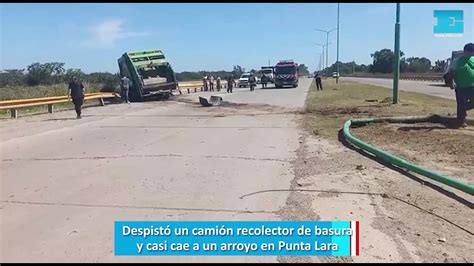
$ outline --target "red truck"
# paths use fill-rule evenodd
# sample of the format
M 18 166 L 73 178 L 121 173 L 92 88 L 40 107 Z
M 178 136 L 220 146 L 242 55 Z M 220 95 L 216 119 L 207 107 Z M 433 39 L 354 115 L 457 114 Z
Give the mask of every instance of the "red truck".
M 275 86 L 276 88 L 280 88 L 286 86 L 291 86 L 295 89 L 298 85 L 298 64 L 296 63 L 292 60 L 283 60 L 279 62 L 278 62 L 276 66 L 275 67 Z

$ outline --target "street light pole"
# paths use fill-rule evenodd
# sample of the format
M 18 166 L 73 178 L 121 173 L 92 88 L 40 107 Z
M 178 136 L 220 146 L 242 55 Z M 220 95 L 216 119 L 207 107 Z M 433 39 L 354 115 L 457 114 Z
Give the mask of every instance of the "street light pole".
M 329 33 L 337 29 L 333 29 L 329 31 L 324 30 L 320 29 L 314 29 L 325 33 L 326 33 L 326 68 L 328 68 L 328 53 L 329 37 Z
M 395 61 L 394 66 L 393 87 L 393 104 L 397 104 L 399 99 L 397 98 L 399 97 L 398 92 L 399 87 L 400 65 L 400 3 L 396 3 L 396 14 L 395 35 Z
M 338 84 L 339 74 L 340 76 L 339 67 L 339 17 L 340 3 L 338 3 L 337 16 L 337 54 L 336 65 L 337 69 L 336 84 Z

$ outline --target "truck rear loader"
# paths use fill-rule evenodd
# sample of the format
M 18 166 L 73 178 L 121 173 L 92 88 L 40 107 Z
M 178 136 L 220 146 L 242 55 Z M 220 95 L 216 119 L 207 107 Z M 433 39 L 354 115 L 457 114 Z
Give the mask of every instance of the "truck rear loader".
M 153 96 L 161 96 L 168 98 L 172 93 L 177 88 L 178 84 L 175 73 L 161 50 L 156 49 L 134 52 L 129 52 L 125 53 L 118 59 L 118 63 L 121 77 L 126 76 L 130 79 L 130 84 L 129 97 L 130 101 L 143 101 L 145 98 Z

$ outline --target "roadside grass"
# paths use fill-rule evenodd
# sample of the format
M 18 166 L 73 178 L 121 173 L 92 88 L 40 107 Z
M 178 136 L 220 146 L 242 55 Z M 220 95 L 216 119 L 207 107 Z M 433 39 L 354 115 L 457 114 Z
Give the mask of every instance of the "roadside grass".
M 45 85 L 31 86 L 9 86 L 0 88 L 0 101 L 9 100 L 35 98 L 58 96 L 66 95 L 67 91 L 68 85 L 64 83 L 64 84 Z M 101 88 L 102 84 L 84 83 L 86 89 L 86 93 L 98 92 Z
M 323 80 L 323 91 L 316 91 L 316 86 L 314 80 L 310 87 L 306 101 L 305 116 L 304 123 L 305 127 L 315 134 L 334 140 L 338 139 L 338 132 L 343 126 L 344 122 L 351 118 L 374 117 L 428 115 L 436 114 L 441 115 L 453 115 L 456 111 L 456 102 L 452 100 L 413 92 L 399 91 L 400 100 L 398 104 L 392 104 L 392 90 L 387 88 L 376 86 L 341 80 L 337 85 L 333 79 Z
M 23 86 L 9 86 L 0 88 L 0 101 L 8 100 L 35 98 L 58 96 L 62 96 L 67 95 L 67 84 L 55 84 L 53 85 Z M 46 104 L 41 106 L 35 106 L 18 109 L 20 116 L 27 114 L 39 113 L 47 113 L 47 108 Z M 86 89 L 86 93 L 99 92 L 101 88 L 102 84 L 84 83 Z M 69 110 L 74 109 L 72 103 L 60 103 L 54 105 L 55 110 L 59 111 L 62 110 Z M 0 117 L 5 118 L 10 116 L 10 110 L 0 110 Z M 87 100 L 84 106 L 89 106 L 91 102 L 97 103 L 97 100 Z

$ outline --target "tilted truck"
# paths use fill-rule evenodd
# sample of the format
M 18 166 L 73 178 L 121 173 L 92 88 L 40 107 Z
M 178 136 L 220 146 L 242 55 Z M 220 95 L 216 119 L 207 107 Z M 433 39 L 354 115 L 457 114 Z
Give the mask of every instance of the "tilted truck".
M 156 49 L 134 52 L 129 52 L 125 53 L 118 59 L 118 63 L 121 77 L 126 76 L 130 79 L 130 84 L 129 97 L 131 101 L 142 101 L 147 97 L 159 95 L 168 98 L 177 87 L 178 84 L 175 73 L 161 50 Z

